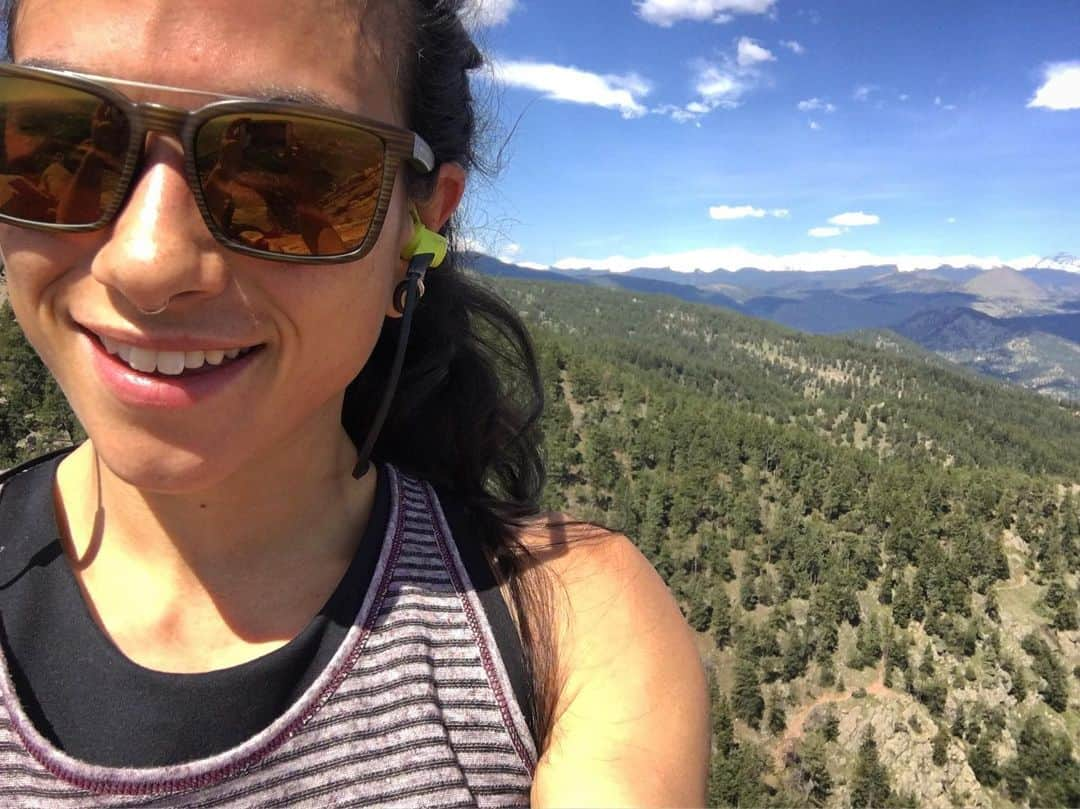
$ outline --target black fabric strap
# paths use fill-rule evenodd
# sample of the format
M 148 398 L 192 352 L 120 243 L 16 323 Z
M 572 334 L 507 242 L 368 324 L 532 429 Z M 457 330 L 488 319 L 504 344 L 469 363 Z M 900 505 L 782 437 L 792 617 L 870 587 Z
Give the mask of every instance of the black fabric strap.
M 515 696 L 524 713 L 534 741 L 539 743 L 535 686 L 530 676 L 520 636 L 491 567 L 479 543 L 472 539 L 475 533 L 466 510 L 456 498 L 443 492 L 437 492 L 454 541 L 470 579 L 474 586 L 493 632 L 500 655 L 507 670 Z

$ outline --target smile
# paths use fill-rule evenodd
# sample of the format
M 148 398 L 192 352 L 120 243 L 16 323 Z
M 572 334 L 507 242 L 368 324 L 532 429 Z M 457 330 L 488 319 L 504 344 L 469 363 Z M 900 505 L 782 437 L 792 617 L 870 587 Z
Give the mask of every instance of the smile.
M 106 351 L 129 365 L 132 369 L 141 373 L 151 374 L 155 373 L 167 376 L 177 376 L 225 365 L 254 351 L 258 346 L 228 349 L 212 349 L 188 351 L 157 351 L 143 347 L 129 345 L 103 335 L 96 335 Z

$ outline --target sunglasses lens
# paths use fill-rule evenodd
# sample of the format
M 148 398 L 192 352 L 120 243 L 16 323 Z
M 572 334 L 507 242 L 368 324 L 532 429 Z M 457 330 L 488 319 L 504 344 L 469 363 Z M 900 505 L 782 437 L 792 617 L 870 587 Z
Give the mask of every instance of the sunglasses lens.
M 0 214 L 39 224 L 90 225 L 97 223 L 115 205 L 130 139 L 130 128 L 126 116 L 112 103 L 85 91 L 31 78 L 3 76 L 0 82 Z
M 346 254 L 363 243 L 373 222 L 383 179 L 385 144 L 377 135 L 345 124 L 280 114 L 243 113 L 218 116 L 203 124 L 195 136 L 196 165 L 203 196 L 214 221 L 229 240 L 274 253 L 316 257 Z

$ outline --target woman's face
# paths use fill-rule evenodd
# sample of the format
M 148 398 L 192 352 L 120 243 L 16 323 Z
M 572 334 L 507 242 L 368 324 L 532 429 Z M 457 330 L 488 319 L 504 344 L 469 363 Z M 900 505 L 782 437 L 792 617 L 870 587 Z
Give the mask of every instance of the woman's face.
M 21 325 L 60 383 L 107 466 L 120 477 L 147 490 L 181 492 L 207 488 L 244 469 L 269 463 L 274 452 L 343 446 L 340 413 L 343 391 L 367 361 L 389 307 L 408 226 L 401 178 L 376 248 L 359 262 L 325 266 L 283 264 L 242 256 L 221 247 L 207 230 L 183 174 L 180 145 L 167 136 L 149 136 L 145 164 L 124 210 L 108 229 L 95 233 L 52 235 L 3 226 L 0 235 L 11 300 Z M 380 38 L 344 11 L 340 0 L 260 0 L 250 3 L 221 0 L 23 0 L 15 44 L 15 62 L 53 63 L 76 71 L 158 84 L 249 96 L 313 94 L 340 108 L 401 125 L 390 71 L 373 51 Z M 142 350 L 210 356 L 219 351 L 258 348 L 193 375 L 171 376 L 134 370 L 105 350 L 109 341 Z M 155 100 L 151 91 L 139 91 L 142 100 Z

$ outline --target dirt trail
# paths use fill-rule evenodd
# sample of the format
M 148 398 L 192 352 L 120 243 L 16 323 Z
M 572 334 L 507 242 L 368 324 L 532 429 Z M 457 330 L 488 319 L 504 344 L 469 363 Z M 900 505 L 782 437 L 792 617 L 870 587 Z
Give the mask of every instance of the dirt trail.
M 776 744 L 774 750 L 774 756 L 778 768 L 782 770 L 784 758 L 788 751 L 792 750 L 799 739 L 803 736 L 806 722 L 813 710 L 819 706 L 832 703 L 841 703 L 853 698 L 853 694 L 856 689 L 843 692 L 829 692 L 821 694 L 812 702 L 801 708 L 794 714 L 789 717 L 788 724 L 783 736 Z M 874 682 L 864 688 L 867 696 L 887 697 L 896 693 L 884 685 L 883 672 L 879 672 Z

